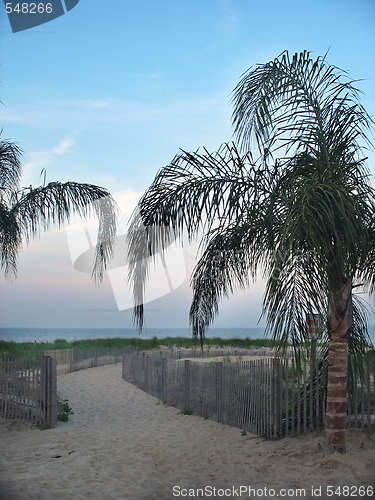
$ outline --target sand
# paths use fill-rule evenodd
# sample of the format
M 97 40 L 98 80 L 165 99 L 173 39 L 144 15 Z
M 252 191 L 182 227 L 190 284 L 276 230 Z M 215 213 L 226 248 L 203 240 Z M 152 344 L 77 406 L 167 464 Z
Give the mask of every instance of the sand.
M 183 415 L 175 408 L 166 405 L 123 380 L 121 376 L 121 364 L 116 364 L 58 376 L 58 390 L 62 397 L 68 399 L 74 411 L 67 423 L 59 422 L 54 429 L 40 430 L 18 421 L 0 421 L 0 498 L 8 500 L 39 499 L 57 500 L 61 499 L 138 500 L 185 498 L 348 498 L 349 494 L 338 496 L 329 496 L 332 487 L 355 486 L 348 493 L 358 493 L 358 498 L 371 498 L 370 494 L 360 497 L 357 487 L 375 485 L 375 434 L 354 430 L 348 432 L 348 453 L 323 456 L 319 448 L 323 434 L 314 434 L 272 441 L 253 435 L 241 435 L 241 430 L 190 415 Z

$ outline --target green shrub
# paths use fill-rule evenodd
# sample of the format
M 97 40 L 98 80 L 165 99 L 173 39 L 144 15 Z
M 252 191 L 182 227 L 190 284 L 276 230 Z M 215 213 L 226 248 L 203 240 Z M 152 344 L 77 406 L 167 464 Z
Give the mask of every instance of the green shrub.
M 190 408 L 187 408 L 183 409 L 181 413 L 184 415 L 192 415 L 193 412 L 192 411 Z
M 65 422 L 69 421 L 69 415 L 74 414 L 74 413 L 70 405 L 68 400 L 58 400 L 58 412 L 57 416 L 58 420 Z
M 45 350 L 67 349 L 74 348 L 107 348 L 105 347 L 120 348 L 130 346 L 145 350 L 157 348 L 161 346 L 195 348 L 200 350 L 200 341 L 191 337 L 172 337 L 144 339 L 138 337 L 130 338 L 120 338 L 85 339 L 70 341 L 63 339 L 57 339 L 53 342 L 17 342 L 0 340 L 0 358 L 7 358 L 11 359 L 22 358 L 41 358 Z M 218 337 L 206 338 L 204 342 L 205 348 L 216 346 L 221 347 L 248 348 L 257 347 L 274 347 L 274 342 L 270 339 L 252 339 L 246 338 L 242 339 L 234 338 L 223 339 Z

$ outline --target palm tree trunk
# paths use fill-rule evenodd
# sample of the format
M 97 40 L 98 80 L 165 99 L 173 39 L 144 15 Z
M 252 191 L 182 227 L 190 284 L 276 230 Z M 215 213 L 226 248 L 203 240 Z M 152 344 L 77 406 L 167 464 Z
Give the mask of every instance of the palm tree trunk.
M 352 284 L 351 280 L 347 280 L 342 287 L 339 296 L 335 296 L 330 302 L 328 315 L 329 349 L 328 383 L 327 392 L 327 403 L 325 429 L 324 452 L 328 454 L 337 451 L 341 453 L 346 453 L 347 385 L 348 355 L 349 336 L 352 325 Z

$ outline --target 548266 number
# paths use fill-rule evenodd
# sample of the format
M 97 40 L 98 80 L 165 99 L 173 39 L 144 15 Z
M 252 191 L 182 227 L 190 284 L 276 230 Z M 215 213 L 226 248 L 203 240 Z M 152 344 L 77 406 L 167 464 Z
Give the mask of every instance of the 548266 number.
M 329 497 L 335 495 L 335 497 L 353 497 L 357 498 L 360 497 L 364 497 L 368 498 L 373 496 L 374 492 L 374 488 L 371 486 L 366 487 L 364 486 L 336 486 L 338 487 L 330 486 L 326 486 L 326 495 Z
M 16 3 L 13 7 L 13 3 L 9 2 L 5 4 L 6 12 L 9 14 L 15 13 L 20 14 L 41 14 L 45 13 L 50 14 L 53 10 L 52 3 L 33 3 L 35 2 L 27 3 L 26 2 L 20 3 Z

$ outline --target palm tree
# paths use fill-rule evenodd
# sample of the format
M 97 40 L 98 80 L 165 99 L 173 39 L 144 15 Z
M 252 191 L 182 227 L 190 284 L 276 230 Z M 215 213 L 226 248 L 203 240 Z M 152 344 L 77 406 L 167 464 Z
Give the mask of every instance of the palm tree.
M 20 188 L 20 181 L 22 169 L 21 158 L 21 151 L 15 143 L 7 140 L 0 140 L 0 237 L 1 269 L 6 276 L 17 276 L 17 257 L 23 242 L 28 242 L 31 238 L 39 234 L 41 229 L 46 230 L 53 224 L 62 225 L 65 221 L 69 222 L 71 215 L 76 214 L 84 217 L 91 213 L 95 213 L 99 219 L 99 229 L 95 256 L 93 264 L 93 276 L 97 282 L 102 280 L 104 268 L 112 255 L 112 244 L 116 229 L 116 209 L 114 201 L 107 190 L 95 185 L 72 182 L 61 183 L 54 182 L 38 187 Z
M 240 153 L 235 144 L 224 144 L 218 152 L 210 153 L 204 149 L 191 154 L 182 150 L 167 167 L 161 169 L 141 200 L 129 232 L 129 276 L 133 284 L 135 321 L 141 328 L 143 323 L 143 295 L 148 271 L 145 258 L 157 254 L 175 240 L 200 238 L 201 251 L 191 279 L 193 294 L 190 316 L 193 334 L 202 338 L 217 313 L 220 300 L 239 287 L 246 288 L 261 272 L 266 281 L 263 312 L 266 318 L 266 331 L 271 333 L 282 349 L 290 339 L 297 352 L 307 337 L 306 314 L 321 313 L 326 319 L 326 339 L 329 343 L 329 371 L 325 436 L 325 450 L 346 452 L 346 413 L 348 353 L 366 347 L 369 341 L 363 304 L 351 292 L 357 285 L 366 286 L 371 295 L 375 290 L 375 196 L 371 177 L 365 166 L 364 149 L 369 142 L 366 135 L 372 121 L 359 102 L 359 92 L 344 72 L 326 62 L 326 56 L 313 60 L 306 51 L 292 57 L 286 52 L 267 64 L 259 65 L 245 73 L 233 93 L 235 136 L 245 154 Z

